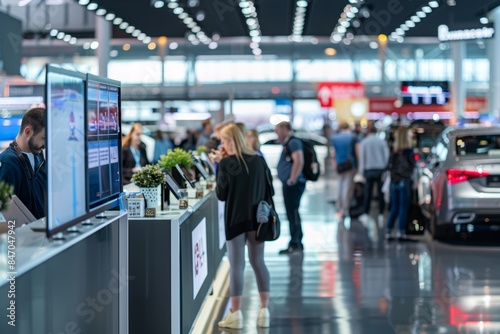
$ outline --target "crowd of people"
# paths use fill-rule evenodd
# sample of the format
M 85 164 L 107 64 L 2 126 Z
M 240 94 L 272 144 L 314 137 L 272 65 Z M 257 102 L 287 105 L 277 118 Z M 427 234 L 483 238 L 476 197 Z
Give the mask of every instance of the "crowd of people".
M 202 123 L 201 135 L 195 139 L 188 136 L 182 145 L 205 146 L 211 159 L 217 164 L 217 181 L 216 194 L 219 200 L 225 202 L 225 231 L 230 269 L 230 291 L 231 309 L 219 326 L 237 329 L 243 328 L 243 316 L 240 309 L 243 292 L 243 277 L 245 262 L 245 245 L 248 249 L 249 261 L 254 271 L 260 295 L 261 307 L 256 324 L 261 327 L 269 327 L 270 316 L 268 307 L 270 284 L 270 276 L 264 260 L 264 242 L 256 239 L 257 222 L 256 211 L 259 202 L 265 199 L 267 194 L 274 194 L 271 172 L 261 152 L 258 133 L 254 130 L 246 130 L 244 124 L 223 122 L 214 126 L 208 119 Z M 383 219 L 386 206 L 382 192 L 383 175 L 390 174 L 390 210 L 386 226 L 388 238 L 392 237 L 391 232 L 398 220 L 397 238 L 404 238 L 410 197 L 412 171 L 415 165 L 408 128 L 402 127 L 396 129 L 393 146 L 376 136 L 377 130 L 372 124 L 367 128 L 366 137 L 361 131 L 353 132 L 347 123 L 341 123 L 336 134 L 331 136 L 332 157 L 338 173 L 337 215 L 341 218 L 349 215 L 353 184 L 356 175 L 361 176 L 365 186 L 362 221 L 370 214 L 371 196 L 375 183 L 378 190 L 378 207 L 379 221 Z M 44 217 L 45 199 L 47 188 L 46 172 L 42 150 L 45 146 L 45 110 L 40 107 L 27 111 L 23 118 L 19 134 L 6 151 L 0 154 L 0 180 L 6 180 L 14 186 L 14 192 L 37 218 Z M 304 146 L 301 140 L 293 136 L 293 130 L 290 122 L 280 122 L 274 129 L 282 146 L 282 152 L 277 167 L 278 177 L 282 185 L 282 190 L 290 234 L 289 246 L 278 253 L 286 255 L 304 251 L 302 223 L 299 211 L 301 199 L 306 187 L 306 179 L 303 172 L 304 162 Z M 123 184 L 127 184 L 135 173 L 149 163 L 144 145 L 141 141 L 142 125 L 136 122 L 122 141 Z M 169 149 L 174 147 L 173 142 L 159 131 L 156 136 L 155 161 Z

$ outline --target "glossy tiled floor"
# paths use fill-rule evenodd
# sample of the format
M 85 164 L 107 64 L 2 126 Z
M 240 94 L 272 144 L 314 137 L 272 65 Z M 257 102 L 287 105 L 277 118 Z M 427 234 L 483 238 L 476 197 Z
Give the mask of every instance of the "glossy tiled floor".
M 271 274 L 271 327 L 267 329 L 256 328 L 255 321 L 260 305 L 253 272 L 249 264 L 246 265 L 244 298 L 242 310 L 245 317 L 245 326 L 243 330 L 223 330 L 218 328 L 216 322 L 210 325 L 211 333 L 302 333 L 313 334 L 342 333 L 500 333 L 500 248 L 442 244 L 424 237 L 417 242 L 385 242 L 382 231 L 377 228 L 374 221 L 369 222 L 367 228 L 356 220 L 339 221 L 335 215 L 334 206 L 329 201 L 335 197 L 335 182 L 324 180 L 310 185 L 303 198 L 301 209 L 304 231 L 305 253 L 286 256 L 278 256 L 278 251 L 287 245 L 289 235 L 279 188 L 275 200 L 283 221 L 282 236 L 278 241 L 266 244 L 266 261 Z M 221 296 L 221 301 L 228 305 L 228 296 Z M 222 311 L 217 320 L 223 316 Z

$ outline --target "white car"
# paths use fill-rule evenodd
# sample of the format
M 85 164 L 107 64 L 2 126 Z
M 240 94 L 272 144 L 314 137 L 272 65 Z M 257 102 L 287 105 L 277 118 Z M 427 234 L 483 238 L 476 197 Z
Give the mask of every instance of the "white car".
M 263 132 L 259 134 L 259 140 L 261 144 L 261 150 L 266 161 L 273 175 L 277 175 L 277 167 L 283 148 L 282 144 L 278 142 L 278 135 L 274 132 Z M 327 139 L 314 133 L 298 131 L 294 131 L 294 136 L 298 138 L 312 142 L 314 145 L 318 160 L 321 174 L 324 174 L 325 170 L 325 160 L 328 154 Z

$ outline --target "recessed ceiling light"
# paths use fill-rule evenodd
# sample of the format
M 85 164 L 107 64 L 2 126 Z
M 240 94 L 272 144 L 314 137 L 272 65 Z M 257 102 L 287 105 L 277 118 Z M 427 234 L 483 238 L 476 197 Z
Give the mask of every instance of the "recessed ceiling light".
M 130 34 L 131 33 L 135 30 L 135 27 L 134 26 L 131 26 L 127 27 L 125 31 Z
M 241 1 L 239 4 L 240 7 L 242 8 L 246 8 L 250 6 L 249 2 L 247 1 Z
M 117 56 L 118 56 L 118 51 L 116 50 L 111 50 L 109 54 L 111 58 L 113 58 Z
M 75 37 L 71 37 L 70 41 L 68 42 L 73 45 L 77 43 L 77 38 Z
M 185 13 L 182 13 L 178 15 L 179 19 L 184 19 L 188 17 L 189 16 L 188 14 L 184 12 Z
M 420 17 L 419 17 L 415 15 L 411 17 L 411 20 L 416 23 L 421 22 L 421 21 Z
M 200 32 L 198 31 L 201 31 L 201 28 L 198 26 L 196 26 L 191 29 L 194 33 Z
M 141 35 L 141 31 L 137 29 L 132 32 L 132 36 L 135 37 L 139 36 L 140 33 Z
M 404 23 L 410 28 L 411 28 L 415 27 L 415 23 L 413 21 L 409 20 L 408 20 Z
M 169 49 L 174 50 L 178 48 L 178 43 L 174 42 L 173 42 L 169 44 Z
M 58 32 L 58 30 L 54 29 L 53 28 L 50 32 L 50 36 L 54 37 L 57 36 Z
M 439 3 L 436 1 L 431 1 L 430 0 L 429 5 L 431 8 L 435 8 L 439 7 Z
M 105 17 L 106 20 L 110 21 L 114 20 L 115 16 L 116 15 L 112 13 L 108 13 Z
M 143 33 L 142 33 L 138 35 L 137 38 L 137 39 L 141 41 L 145 39 L 146 35 Z
M 154 3 L 154 7 L 158 9 L 164 7 L 165 3 L 163 2 L 165 1 L 159 0 Z
M 256 20 L 254 18 L 250 18 L 246 20 L 247 25 L 248 25 L 250 26 L 255 24 L 256 22 Z
M 65 33 L 64 32 L 60 32 L 57 34 L 57 38 L 59 39 L 63 39 L 65 35 Z
M 89 0 L 79 0 L 78 4 L 84 6 L 88 4 L 89 4 Z
M 87 50 L 90 49 L 90 42 L 85 42 L 83 45 L 83 49 Z
M 340 35 L 336 34 L 337 35 L 334 35 L 332 39 L 333 39 L 334 42 L 339 42 L 343 39 L 342 38 Z
M 70 41 L 71 37 L 71 35 L 67 34 L 69 35 L 65 35 L 63 39 L 63 41 L 68 42 Z
M 377 42 L 373 41 L 369 43 L 370 48 L 373 49 L 378 49 L 379 46 Z
M 480 23 L 484 24 L 488 24 L 489 23 L 489 19 L 486 17 L 481 17 L 480 19 Z
M 95 3 L 90 3 L 87 5 L 87 9 L 92 11 L 97 9 L 98 7 L 99 6 Z
M 396 34 L 400 35 L 404 35 L 405 33 L 405 32 L 402 28 L 398 28 L 395 30 Z
M 143 43 L 148 44 L 154 44 L 155 49 L 156 47 L 156 43 L 151 43 L 152 40 L 151 37 L 147 36 L 143 39 Z
M 202 21 L 205 19 L 205 12 L 203 11 L 199 11 L 196 15 L 196 20 L 201 22 Z
M 101 8 L 97 10 L 96 13 L 97 16 L 101 16 L 105 15 L 107 11 L 105 9 Z
M 217 48 L 218 47 L 218 43 L 216 42 L 210 42 L 210 45 L 209 43 L 208 47 L 213 50 Z
M 196 38 L 197 37 L 193 34 L 191 34 L 188 36 L 188 40 L 191 41 L 195 40 Z
M 308 5 L 307 1 L 303 0 L 299 0 L 298 2 L 297 0 L 297 6 L 300 7 L 304 8 L 308 6 Z
M 432 8 L 428 6 L 424 6 L 422 9 L 423 12 L 426 13 L 430 13 L 432 12 Z
M 260 35 L 259 31 L 255 30 L 252 30 L 249 32 L 250 36 L 254 37 L 252 36 L 258 36 Z
M 122 22 L 119 26 L 119 28 L 123 30 L 124 29 L 126 29 L 129 25 L 130 24 L 126 22 Z
M 426 16 L 426 13 L 422 11 L 419 11 L 416 13 L 418 17 L 423 18 L 427 17 Z
M 117 17 L 113 20 L 113 24 L 116 25 L 120 25 L 123 21 L 123 19 L 119 17 Z
M 254 36 L 251 38 L 253 42 L 255 42 L 260 43 L 261 41 L 261 37 L 259 36 Z
M 190 22 L 192 23 L 187 24 L 187 27 L 191 29 L 192 28 L 196 26 L 197 24 L 194 22 Z
M 262 54 L 262 50 L 259 48 L 255 49 L 253 49 L 252 52 L 254 55 L 258 56 Z
M 99 47 L 99 43 L 97 41 L 93 41 L 90 45 L 90 48 L 94 50 L 98 48 Z
M 174 9 L 173 12 L 173 13 L 177 15 L 180 14 L 184 12 L 184 9 L 182 7 L 178 7 Z
M 351 40 L 347 38 L 345 38 L 344 37 L 343 42 L 345 45 L 350 45 L 351 44 Z
M 183 21 L 183 23 L 187 25 L 188 24 L 192 23 L 193 21 L 194 20 L 190 17 L 186 17 Z
M 175 2 L 171 2 L 169 3 L 168 3 L 167 7 L 171 9 L 177 8 L 179 5 Z
M 346 28 L 342 26 L 339 26 L 337 29 L 339 33 L 344 33 L 346 32 Z
M 404 38 L 401 36 L 400 35 L 397 39 L 397 42 L 402 43 L 404 42 Z
M 403 31 L 408 31 L 409 29 L 409 27 L 407 25 L 403 24 L 399 27 L 401 27 L 401 29 L 405 30 Z
M 199 40 L 195 39 L 196 40 L 191 41 L 192 45 L 196 45 L 194 46 L 199 45 L 200 41 L 199 43 Z

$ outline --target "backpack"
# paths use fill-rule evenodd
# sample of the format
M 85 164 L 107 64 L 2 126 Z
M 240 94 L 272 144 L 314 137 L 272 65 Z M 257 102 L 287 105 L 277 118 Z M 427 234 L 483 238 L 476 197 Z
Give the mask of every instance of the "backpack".
M 292 136 L 289 140 L 285 146 L 287 146 L 289 141 L 294 138 L 300 140 L 302 143 L 303 148 L 304 164 L 302 172 L 307 180 L 313 181 L 317 181 L 319 177 L 320 173 L 320 168 L 316 152 L 314 149 L 314 145 L 311 142 Z M 291 160 L 293 161 L 289 152 L 288 147 L 287 150 L 287 155 L 289 155 Z

